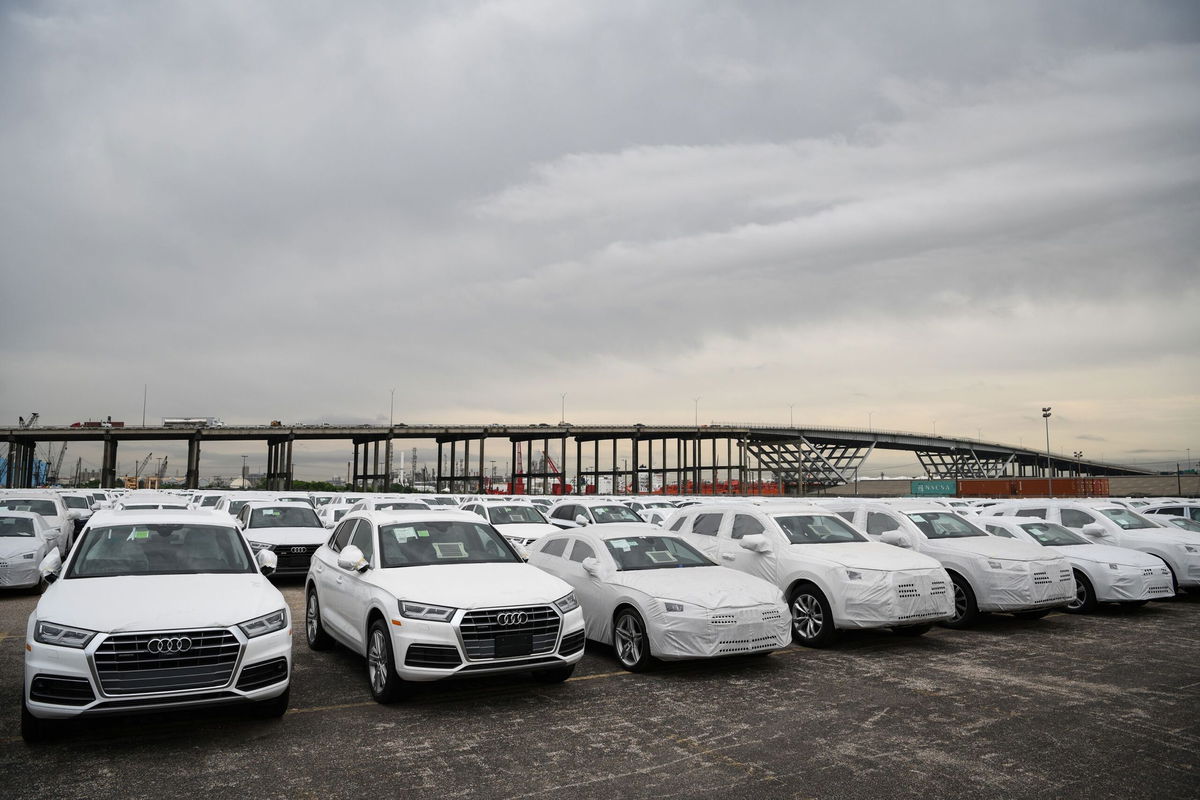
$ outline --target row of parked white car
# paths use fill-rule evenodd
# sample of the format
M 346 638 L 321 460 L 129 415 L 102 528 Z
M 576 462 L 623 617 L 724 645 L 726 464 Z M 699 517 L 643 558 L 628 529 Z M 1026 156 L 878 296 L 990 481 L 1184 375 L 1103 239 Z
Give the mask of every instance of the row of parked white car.
M 340 644 L 365 657 L 370 692 L 381 703 L 398 699 L 415 682 L 522 670 L 550 683 L 569 678 L 589 639 L 611 645 L 624 668 L 642 670 L 653 660 L 770 653 L 790 642 L 824 646 L 843 628 L 883 628 L 918 636 L 936 622 L 966 628 L 983 612 L 998 611 L 1036 618 L 1058 607 L 1085 613 L 1103 601 L 1137 605 L 1200 585 L 1200 536 L 1115 503 L 1049 500 L 1004 502 L 968 509 L 931 501 L 691 499 L 674 503 L 658 525 L 645 519 L 671 501 L 641 498 L 450 498 L 430 504 L 430 496 L 194 495 L 134 492 L 94 498 L 78 536 L 69 512 L 44 553 L 27 558 L 39 580 L 52 580 L 28 622 L 21 732 L 34 741 L 55 721 L 76 716 L 223 703 L 251 703 L 260 714 L 279 715 L 287 708 L 291 670 L 291 618 L 286 602 L 268 575 L 303 575 L 306 643 L 316 651 Z M 33 538 L 51 541 L 37 502 L 54 493 L 25 492 L 0 495 L 0 529 L 42 519 Z M 321 521 L 319 510 L 348 505 L 342 517 Z M 1200 504 L 1177 501 L 1186 516 L 1200 517 Z

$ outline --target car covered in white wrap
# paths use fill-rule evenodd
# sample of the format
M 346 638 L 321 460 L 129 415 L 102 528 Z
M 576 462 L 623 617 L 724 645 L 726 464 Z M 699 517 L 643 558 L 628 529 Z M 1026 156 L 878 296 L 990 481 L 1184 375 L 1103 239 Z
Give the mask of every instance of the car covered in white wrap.
M 38 568 L 42 560 L 52 551 L 58 551 L 59 531 L 49 525 L 41 515 L 31 512 L 0 510 L 0 589 L 15 588 L 41 589 L 45 584 Z
M 465 503 L 461 510 L 476 514 L 490 523 L 510 541 L 524 548 L 546 535 L 557 532 L 561 529 L 548 522 L 540 509 L 528 502 L 516 501 L 493 501 L 482 500 Z
M 670 528 L 717 562 L 768 581 L 782 590 L 788 603 L 795 640 L 810 647 L 829 644 L 838 629 L 887 627 L 905 635 L 922 635 L 935 622 L 951 618 L 954 609 L 950 578 L 937 559 L 874 542 L 832 512 L 808 503 L 753 504 L 705 503 L 686 508 L 670 524 Z
M 314 555 L 306 583 L 306 637 L 310 648 L 323 651 L 338 642 L 366 658 L 368 683 L 374 700 L 384 703 L 401 699 L 409 683 L 510 672 L 531 672 L 540 682 L 555 683 L 568 679 L 584 652 L 584 619 L 575 595 L 569 584 L 525 563 L 505 537 L 474 514 L 455 510 L 437 511 L 362 511 L 349 513 Z
M 255 557 L 229 516 L 210 511 L 102 511 L 95 513 L 64 563 L 57 550 L 48 553 L 39 568 L 52 581 L 28 619 L 22 704 L 22 736 L 31 741 L 43 738 L 55 721 L 81 716 L 244 703 L 263 716 L 282 716 L 288 705 L 291 665 L 291 617 L 283 596 L 264 576 L 273 569 L 275 557 L 267 552 Z
M 719 566 L 679 537 L 637 525 L 610 524 L 557 533 L 540 539 L 530 547 L 529 563 L 569 583 L 583 607 L 588 639 L 612 645 L 622 666 L 634 672 L 645 668 L 653 659 L 678 660 L 751 653 L 764 654 L 785 646 L 790 639 L 786 604 L 778 587 L 763 580 Z
M 822 506 L 839 513 L 876 540 L 931 556 L 942 564 L 954 585 L 954 615 L 943 624 L 959 629 L 974 623 L 980 612 L 1004 612 L 1028 619 L 1040 618 L 1054 608 L 1065 606 L 1075 598 L 1074 571 L 1068 559 L 1038 545 L 991 536 L 979 527 L 947 509 L 918 500 L 885 502 L 844 500 L 823 502 Z
M 1169 569 L 1156 557 L 1128 548 L 1097 544 L 1055 523 L 1026 517 L 986 516 L 971 520 L 993 535 L 1025 541 L 1047 547 L 1065 556 L 1071 563 L 1075 573 L 1076 597 L 1065 609 L 1074 613 L 1091 613 L 1102 603 L 1118 603 L 1128 606 L 1141 605 L 1152 599 L 1171 597 L 1174 593 Z

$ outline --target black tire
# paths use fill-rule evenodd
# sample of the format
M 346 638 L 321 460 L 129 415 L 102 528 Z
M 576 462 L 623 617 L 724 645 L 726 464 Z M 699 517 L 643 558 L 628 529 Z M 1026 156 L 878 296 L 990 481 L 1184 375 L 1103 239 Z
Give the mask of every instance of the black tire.
M 33 716 L 27 707 L 24 695 L 24 687 L 22 687 L 21 716 L 21 737 L 28 744 L 36 744 L 51 739 L 55 728 L 55 722 Z
M 954 592 L 954 616 L 941 624 L 952 629 L 964 629 L 974 624 L 980 615 L 974 593 L 969 583 L 962 577 L 956 573 L 950 573 Z
M 545 684 L 555 684 L 562 683 L 570 678 L 575 670 L 575 663 L 570 665 L 535 671 L 531 674 L 535 681 Z
M 622 608 L 614 618 L 613 644 L 618 660 L 625 669 L 634 672 L 642 672 L 650 666 L 652 657 L 650 652 L 649 639 L 645 624 L 639 613 L 631 608 Z
M 918 637 L 923 635 L 933 628 L 931 624 L 919 624 L 917 625 L 912 625 L 896 627 L 891 630 L 898 635 L 913 637 Z
M 333 647 L 334 642 L 321 623 L 319 600 L 315 588 L 310 586 L 306 595 L 305 626 L 306 639 L 308 647 L 315 651 L 324 651 Z
M 255 702 L 254 712 L 257 717 L 265 719 L 274 719 L 282 717 L 286 712 L 288 708 L 290 699 L 290 684 L 281 694 L 276 697 L 265 700 Z
M 1074 577 L 1076 584 L 1076 598 L 1063 609 L 1069 613 L 1082 614 L 1092 613 L 1097 609 L 1099 604 L 1092 584 L 1085 574 L 1079 570 L 1074 570 Z
M 370 627 L 368 634 L 368 644 L 366 657 L 369 687 L 373 698 L 376 702 L 383 704 L 394 703 L 404 695 L 403 681 L 395 671 L 395 661 L 390 632 L 384 620 L 378 619 Z
M 1048 615 L 1051 609 L 1042 609 L 1040 610 L 1036 610 L 1014 613 L 1013 617 L 1024 620 L 1035 620 L 1040 619 Z
M 793 640 L 802 645 L 817 648 L 827 646 L 835 637 L 835 626 L 830 604 L 821 591 L 813 584 L 801 584 L 792 591 L 788 604 L 792 620 L 792 632 Z

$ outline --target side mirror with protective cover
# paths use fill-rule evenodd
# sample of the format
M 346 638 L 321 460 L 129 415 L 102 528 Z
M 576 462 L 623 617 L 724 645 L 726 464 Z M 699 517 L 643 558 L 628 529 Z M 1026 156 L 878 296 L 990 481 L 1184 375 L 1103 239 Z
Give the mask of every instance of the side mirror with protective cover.
M 601 565 L 598 559 L 594 557 L 586 557 L 581 563 L 582 568 L 590 575 L 593 577 L 597 577 L 601 570 Z
M 771 552 L 771 547 L 770 542 L 765 535 L 759 534 L 753 534 L 742 537 L 738 542 L 739 546 L 747 551 L 764 554 Z
M 365 558 L 360 548 L 354 545 L 347 545 L 338 553 L 337 563 L 340 568 L 350 571 L 359 572 L 365 571 L 369 567 L 369 563 Z
M 575 517 L 574 521 L 581 526 L 586 526 L 590 523 L 588 519 L 584 514 L 580 514 Z
M 49 551 L 39 564 L 39 572 L 48 582 L 52 582 L 58 578 L 62 565 L 62 558 L 58 549 L 54 549 Z
M 277 570 L 278 557 L 272 550 L 261 550 L 257 553 L 256 560 L 259 566 L 259 570 L 264 576 L 269 576 Z
M 912 548 L 912 541 L 908 534 L 896 529 L 883 532 L 880 536 L 880 540 L 884 543 L 903 548 Z

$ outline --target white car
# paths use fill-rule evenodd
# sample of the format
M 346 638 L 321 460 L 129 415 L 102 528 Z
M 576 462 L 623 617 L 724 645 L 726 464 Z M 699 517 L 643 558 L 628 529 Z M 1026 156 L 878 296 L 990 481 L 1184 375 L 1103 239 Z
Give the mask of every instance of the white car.
M 328 537 L 328 531 L 318 518 L 314 509 L 306 503 L 252 501 L 245 504 L 238 514 L 237 523 L 255 553 L 271 550 L 278 559 L 275 576 L 306 575 L 312 555 Z
M 11 492 L 0 497 L 0 509 L 30 512 L 40 514 L 48 525 L 57 531 L 59 547 L 69 551 L 73 544 L 77 531 L 82 528 L 75 522 L 81 518 L 80 512 L 68 508 L 62 498 L 55 493 L 34 491 Z
M 588 639 L 613 645 L 619 661 L 627 670 L 640 671 L 653 659 L 676 660 L 739 654 L 766 654 L 785 646 L 790 641 L 787 608 L 779 588 L 760 579 L 720 567 L 677 536 L 624 525 L 604 525 L 551 534 L 538 540 L 530 550 L 529 563 L 569 583 L 583 607 Z
M 318 518 L 326 529 L 333 529 L 342 518 L 353 508 L 353 504 L 339 503 L 327 503 L 317 507 L 316 511 Z
M 422 500 L 411 498 L 364 498 L 351 506 L 351 510 L 357 511 L 362 510 L 429 510 L 430 506 Z
M 1174 594 L 1169 569 L 1156 557 L 1128 548 L 1097 544 L 1055 523 L 1024 517 L 987 516 L 973 519 L 993 535 L 1021 540 L 1048 547 L 1065 556 L 1073 565 L 1077 596 L 1065 609 L 1074 613 L 1092 613 L 1102 603 L 1118 603 L 1129 606 L 1141 605 L 1152 599 L 1169 597 Z
M 985 509 L 985 515 L 1031 516 L 1058 523 L 1085 536 L 1096 543 L 1130 548 L 1158 557 L 1171 571 L 1175 589 L 1200 588 L 1200 535 L 1180 528 L 1165 527 L 1123 506 L 1106 502 L 1055 500 L 1025 500 L 1007 502 Z
M 781 590 L 788 601 L 793 635 L 798 643 L 810 646 L 828 645 L 838 629 L 889 627 L 902 635 L 920 635 L 929 630 L 931 623 L 950 619 L 954 611 L 950 577 L 935 558 L 872 541 L 833 512 L 810 504 L 791 502 L 765 505 L 704 503 L 684 509 L 669 527 L 717 562 L 769 581 Z
M 40 562 L 52 551 L 57 552 L 59 532 L 48 525 L 41 515 L 31 512 L 0 510 L 0 589 L 11 588 L 27 588 L 39 590 L 45 586 L 39 570 Z
M 594 499 L 571 498 L 556 503 L 551 509 L 548 515 L 550 522 L 561 529 L 570 529 L 596 524 L 631 523 L 640 525 L 650 531 L 658 527 L 646 523 L 631 509 L 619 502 Z
M 822 503 L 824 507 L 848 517 L 853 524 L 878 541 L 916 551 L 937 559 L 946 570 L 953 584 L 955 615 L 944 624 L 957 629 L 974 624 L 980 612 L 1004 612 L 1028 619 L 1036 619 L 1072 601 L 1076 593 L 1073 570 L 1068 560 L 1037 545 L 992 536 L 948 509 L 915 500 L 890 503 L 846 500 Z
M 1176 517 L 1184 517 L 1200 523 L 1200 502 L 1190 501 L 1153 503 L 1137 509 L 1138 513 L 1144 516 L 1156 516 L 1160 515 Z
M 653 525 L 662 526 L 666 521 L 676 510 L 676 506 L 671 502 L 664 500 L 626 500 L 622 503 L 637 513 L 642 520 Z
M 291 666 L 291 619 L 283 595 L 263 576 L 273 568 L 274 556 L 263 552 L 256 559 L 229 517 L 205 511 L 100 512 L 96 513 L 64 563 L 56 550 L 43 559 L 40 571 L 53 582 L 40 599 L 27 624 L 21 735 L 30 742 L 44 737 L 54 722 L 79 716 L 257 701 L 256 712 L 280 717 L 287 709 Z
M 545 535 L 558 532 L 560 528 L 548 522 L 540 510 L 531 503 L 515 501 L 478 501 L 464 504 L 461 510 L 476 514 L 487 521 L 509 540 L 522 548 L 526 548 Z
M 408 682 L 440 680 L 444 678 L 523 671 L 546 683 L 566 681 L 583 655 L 585 620 L 569 584 L 525 563 L 504 537 L 474 514 L 457 511 L 361 512 L 346 515 L 326 544 L 314 554 L 306 583 L 306 637 L 310 648 L 323 651 L 337 641 L 366 658 L 369 686 L 374 699 L 384 704 L 401 698 Z

